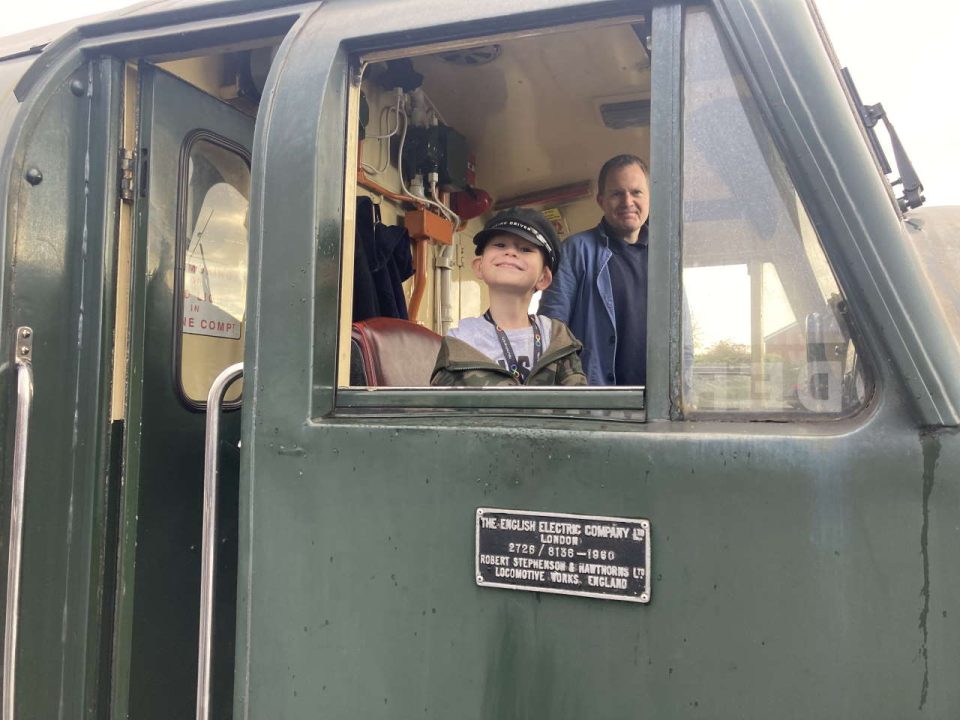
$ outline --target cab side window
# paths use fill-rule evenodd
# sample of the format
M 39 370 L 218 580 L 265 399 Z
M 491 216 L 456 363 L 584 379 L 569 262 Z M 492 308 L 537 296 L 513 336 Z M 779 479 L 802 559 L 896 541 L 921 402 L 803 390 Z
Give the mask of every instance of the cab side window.
M 250 172 L 248 162 L 238 149 L 214 137 L 197 136 L 187 141 L 181 170 L 180 283 L 181 317 L 179 378 L 183 397 L 190 404 L 198 407 L 204 404 L 212 382 L 224 368 L 243 359 L 243 330 L 245 313 Z M 238 401 L 242 388 L 238 381 L 228 392 L 227 401 Z
M 682 236 L 683 280 L 694 347 L 692 367 L 686 358 L 685 409 L 689 412 L 717 412 L 846 414 L 863 404 L 868 387 L 847 319 L 846 304 L 813 227 L 746 82 L 738 70 L 708 11 L 695 7 L 686 13 L 684 81 Z

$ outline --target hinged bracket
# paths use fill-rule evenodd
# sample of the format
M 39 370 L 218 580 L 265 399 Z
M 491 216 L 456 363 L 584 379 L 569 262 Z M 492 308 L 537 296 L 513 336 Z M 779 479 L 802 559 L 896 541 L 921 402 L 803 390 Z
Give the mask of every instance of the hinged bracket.
M 135 180 L 136 155 L 134 151 L 122 147 L 119 152 L 119 192 L 121 200 L 125 202 L 132 202 L 134 196 Z

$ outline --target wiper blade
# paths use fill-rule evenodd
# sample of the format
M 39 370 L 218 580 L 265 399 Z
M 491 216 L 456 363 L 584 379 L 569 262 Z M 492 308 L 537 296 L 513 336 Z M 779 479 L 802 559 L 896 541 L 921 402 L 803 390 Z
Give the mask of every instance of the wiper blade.
M 885 153 L 876 136 L 875 126 L 881 120 L 887 131 L 893 151 L 897 170 L 901 176 L 891 182 L 891 186 L 901 185 L 904 193 L 896 199 L 902 213 L 910 209 L 920 207 L 925 201 L 922 184 L 900 140 L 881 103 L 866 106 L 862 101 L 848 69 L 844 67 L 841 72 L 853 100 L 856 109 L 866 129 L 872 150 L 884 174 L 889 175 L 893 172 L 890 166 Z

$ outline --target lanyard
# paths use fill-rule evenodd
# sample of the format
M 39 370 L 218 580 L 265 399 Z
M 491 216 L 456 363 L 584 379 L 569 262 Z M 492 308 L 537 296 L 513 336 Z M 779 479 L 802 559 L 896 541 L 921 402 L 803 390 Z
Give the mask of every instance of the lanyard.
M 504 330 L 494 321 L 488 308 L 483 317 L 489 322 L 494 325 L 509 371 L 522 385 L 530 372 L 520 367 L 516 356 L 508 337 Z M 534 368 L 541 357 L 543 348 L 542 333 L 535 315 L 527 315 L 533 330 L 534 350 L 530 369 Z

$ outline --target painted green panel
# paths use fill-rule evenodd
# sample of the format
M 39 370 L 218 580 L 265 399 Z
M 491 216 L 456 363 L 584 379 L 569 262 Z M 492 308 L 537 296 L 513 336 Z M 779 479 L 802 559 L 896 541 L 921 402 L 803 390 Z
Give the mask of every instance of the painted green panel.
M 101 588 L 105 547 L 104 522 L 109 445 L 108 418 L 116 213 L 115 172 L 119 115 L 119 64 L 106 60 L 89 62 L 55 76 L 25 104 L 10 137 L 18 139 L 4 165 L 10 174 L 6 243 L 10 272 L 5 278 L 3 328 L 29 324 L 34 330 L 35 390 L 27 459 L 16 703 L 18 717 L 91 717 L 96 713 L 99 676 L 97 660 L 105 626 Z M 23 179 L 28 168 L 41 172 L 43 181 L 31 186 Z M 5 358 L 11 350 L 7 329 L 2 344 Z M 6 491 L 3 510 L 5 528 L 10 513 Z M 12 365 L 4 365 L 5 382 L 13 375 Z M 4 402 L 4 414 L 14 404 Z
M 369 424 L 328 422 L 301 430 L 291 427 L 267 430 L 257 444 L 253 490 L 250 717 L 451 717 L 477 718 L 684 717 L 905 717 L 923 703 L 933 718 L 959 702 L 951 640 L 930 629 L 947 630 L 943 613 L 960 601 L 960 571 L 946 559 L 959 537 L 948 507 L 956 508 L 957 477 L 930 471 L 929 441 L 877 419 L 835 434 L 724 431 L 722 426 L 653 431 L 637 426 L 610 433 L 593 423 L 558 423 L 545 430 L 518 420 L 510 430 L 495 426 L 444 427 L 430 422 Z M 650 518 L 653 526 L 653 600 L 649 606 L 482 588 L 473 581 L 474 511 L 481 506 Z M 959 449 L 953 435 L 940 441 L 955 463 Z M 885 437 L 884 453 L 877 453 L 877 436 Z
M 199 611 L 204 414 L 191 409 L 179 398 L 175 384 L 174 339 L 182 324 L 176 314 L 175 274 L 182 151 L 190 134 L 202 128 L 248 149 L 254 124 L 250 117 L 152 66 L 142 65 L 141 171 L 145 173 L 146 196 L 137 199 L 138 224 L 135 245 L 130 397 L 125 473 L 124 519 L 113 711 L 117 717 L 151 718 L 190 717 L 195 713 Z M 236 587 L 236 540 L 239 413 L 230 413 L 223 422 L 217 598 L 213 691 L 217 716 L 228 716 L 233 693 L 234 615 Z
M 661 363 L 649 423 L 533 418 L 504 412 L 494 418 L 423 414 L 409 419 L 337 417 L 333 388 L 344 139 L 343 115 L 350 63 L 343 46 L 374 48 L 476 33 L 505 25 L 501 3 L 484 9 L 498 18 L 461 25 L 439 5 L 431 17 L 384 18 L 375 38 L 349 39 L 364 31 L 338 15 L 356 5 L 335 3 L 318 13 L 280 53 L 271 104 L 261 109 L 252 215 L 255 325 L 247 347 L 249 397 L 243 413 L 237 716 L 338 718 L 825 717 L 954 717 L 960 705 L 955 649 L 960 628 L 948 618 L 960 597 L 960 570 L 950 557 L 959 535 L 956 520 L 960 444 L 955 433 L 923 434 L 895 362 L 876 362 L 877 394 L 857 418 L 826 422 L 668 422 L 672 327 L 652 336 L 650 351 Z M 474 579 L 474 517 L 477 506 L 649 518 L 652 524 L 652 601 L 648 606 L 478 587 Z M 837 247 L 853 241 L 843 217 L 820 211 L 817 218 L 850 301 L 873 302 L 863 286 L 871 270 Z M 862 163 L 816 188 L 805 158 L 791 164 L 807 196 L 826 206 L 846 172 L 861 175 Z M 656 69 L 659 88 L 679 88 L 678 38 L 655 39 L 674 64 Z M 880 348 L 887 321 L 874 324 L 878 305 L 859 317 L 868 352 Z M 675 271 L 651 276 L 651 294 L 676 311 Z M 663 187 L 677 186 L 678 146 L 663 147 Z M 738 56 L 760 66 L 767 58 L 743 31 Z M 846 108 L 824 107 L 844 136 L 856 127 Z M 879 182 L 863 189 L 872 207 L 887 197 Z M 809 18 L 795 29 L 807 44 L 818 40 Z M 875 219 L 892 238 L 900 226 L 890 214 Z M 677 117 L 667 109 L 659 120 L 662 138 Z M 678 7 L 660 12 L 679 33 Z M 660 266 L 669 271 L 678 260 L 668 247 Z M 792 141 L 819 142 L 801 127 Z M 767 102 L 776 99 L 776 86 L 760 85 Z M 668 234 L 677 219 L 661 218 Z M 752 3 L 771 12 L 776 3 Z

